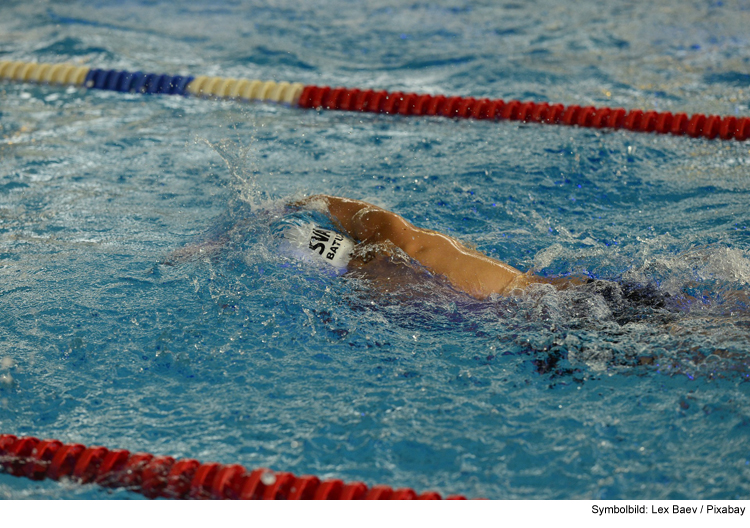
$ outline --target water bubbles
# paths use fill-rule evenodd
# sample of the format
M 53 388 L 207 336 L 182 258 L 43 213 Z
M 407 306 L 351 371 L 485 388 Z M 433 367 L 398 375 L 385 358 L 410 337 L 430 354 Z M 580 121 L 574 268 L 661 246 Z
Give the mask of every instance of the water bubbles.
M 11 387 L 14 383 L 14 378 L 9 374 L 4 374 L 0 375 L 0 385 L 8 387 Z

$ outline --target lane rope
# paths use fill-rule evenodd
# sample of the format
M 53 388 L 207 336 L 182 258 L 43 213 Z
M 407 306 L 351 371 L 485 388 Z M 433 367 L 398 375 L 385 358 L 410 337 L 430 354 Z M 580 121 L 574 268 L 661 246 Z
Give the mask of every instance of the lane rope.
M 9 474 L 34 480 L 50 479 L 55 480 L 68 479 L 82 484 L 94 483 L 104 487 L 125 488 L 151 498 L 189 499 L 280 500 L 442 500 L 438 492 L 425 492 L 420 494 L 409 488 L 394 489 L 386 485 L 368 486 L 360 481 L 347 483 L 338 479 L 323 480 L 311 475 L 298 476 L 288 472 L 279 472 L 264 468 L 249 470 L 237 464 L 202 463 L 193 459 L 175 459 L 169 456 L 157 456 L 147 453 L 132 453 L 126 450 L 101 447 L 88 447 L 79 443 L 65 444 L 58 440 L 43 440 L 33 437 L 21 437 L 5 434 L 0 436 L 0 467 Z M 452 495 L 445 500 L 465 500 L 464 495 Z
M 621 129 L 635 132 L 669 134 L 697 138 L 745 141 L 750 137 L 750 117 L 725 116 L 648 111 L 633 109 L 539 103 L 529 101 L 477 99 L 469 97 L 434 95 L 311 85 L 295 83 L 203 76 L 172 76 L 163 74 L 94 69 L 66 64 L 55 64 L 0 61 L 0 79 L 12 81 L 45 83 L 135 93 L 192 96 L 221 99 L 274 102 L 307 109 L 352 111 L 410 116 L 432 116 L 484 120 L 502 120 L 603 129 Z
M 296 106 L 304 87 L 301 83 L 295 83 L 213 77 L 172 76 L 164 74 L 95 69 L 64 64 L 29 63 L 8 61 L 0 61 L 0 79 L 22 82 L 33 82 L 45 84 L 78 86 L 90 89 L 95 89 L 134 93 L 211 97 L 222 99 L 236 99 L 250 101 L 264 101 Z
M 684 113 L 659 112 L 614 108 L 543 103 L 482 99 L 410 93 L 323 87 L 305 86 L 298 103 L 298 107 L 420 116 L 441 116 L 451 118 L 490 120 L 505 120 L 596 128 L 624 129 L 635 132 L 652 132 L 703 138 L 745 141 L 750 135 L 750 118 L 697 114 L 690 116 Z

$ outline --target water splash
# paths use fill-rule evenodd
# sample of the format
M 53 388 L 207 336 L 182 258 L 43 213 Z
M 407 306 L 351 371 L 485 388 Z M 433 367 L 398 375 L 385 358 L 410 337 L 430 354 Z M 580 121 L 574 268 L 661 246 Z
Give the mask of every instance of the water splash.
M 248 169 L 248 155 L 254 148 L 254 138 L 251 139 L 249 144 L 243 145 L 240 139 L 235 140 L 229 139 L 222 139 L 213 143 L 206 138 L 198 137 L 195 142 L 201 142 L 207 145 L 217 153 L 224 161 L 232 177 L 231 186 L 236 191 L 238 200 L 247 204 L 253 209 L 261 205 L 268 200 L 267 194 L 258 184 L 259 169 L 253 160 Z

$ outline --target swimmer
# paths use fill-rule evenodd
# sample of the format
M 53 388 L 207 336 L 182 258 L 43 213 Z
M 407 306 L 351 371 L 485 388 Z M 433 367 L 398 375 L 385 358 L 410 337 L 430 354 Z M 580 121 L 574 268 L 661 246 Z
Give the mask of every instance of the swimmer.
M 439 232 L 417 227 L 395 213 L 363 201 L 325 195 L 315 195 L 290 204 L 295 207 L 306 207 L 321 210 L 329 215 L 332 219 L 352 241 L 352 248 L 373 248 L 382 253 L 389 253 L 398 248 L 433 274 L 445 277 L 455 289 L 466 293 L 478 299 L 487 299 L 491 294 L 508 295 L 521 292 L 534 283 L 556 283 L 529 273 L 524 273 L 509 265 L 468 247 L 454 238 Z M 345 264 L 349 267 L 362 268 L 368 264 L 367 251 L 352 251 L 354 257 Z M 322 242 L 313 232 L 307 247 L 311 249 Z M 320 232 L 327 238 L 331 235 Z M 341 263 L 340 252 L 337 257 Z
M 452 288 L 480 300 L 496 295 L 505 296 L 522 294 L 533 284 L 547 284 L 558 290 L 576 289 L 575 316 L 585 316 L 590 299 L 601 297 L 608 306 L 619 325 L 653 316 L 653 311 L 665 308 L 669 294 L 657 291 L 653 286 L 579 277 L 543 278 L 530 272 L 526 273 L 469 247 L 452 237 L 436 231 L 417 227 L 396 213 L 363 201 L 326 195 L 314 195 L 289 204 L 292 208 L 307 209 L 326 214 L 335 224 L 337 231 L 311 223 L 289 225 L 282 233 L 281 252 L 304 261 L 324 262 L 340 273 L 364 274 L 382 292 L 397 291 L 410 284 L 416 276 L 398 262 L 398 253 L 411 259 L 432 274 L 448 281 Z M 230 228 L 214 234 L 200 243 L 187 246 L 174 252 L 163 264 L 174 265 L 196 257 L 212 258 L 230 241 L 243 238 L 248 223 L 240 219 Z
M 363 201 L 326 195 L 314 195 L 290 204 L 293 208 L 304 208 L 320 211 L 330 217 L 340 232 L 333 231 L 311 223 L 291 226 L 282 234 L 286 253 L 302 260 L 327 262 L 339 272 L 354 271 L 370 272 L 385 292 L 394 289 L 410 279 L 407 275 L 376 270 L 384 260 L 376 257 L 391 257 L 399 250 L 434 275 L 445 277 L 453 288 L 481 300 L 493 294 L 508 295 L 522 292 L 530 285 L 536 283 L 548 283 L 560 288 L 577 281 L 573 279 L 547 279 L 523 272 L 509 265 L 468 247 L 456 239 L 439 232 L 415 226 L 398 214 Z M 189 245 L 172 253 L 162 264 L 174 265 L 196 257 L 212 257 L 246 228 L 245 222 L 240 221 L 227 230 L 209 237 L 201 243 Z
M 505 263 L 487 256 L 440 232 L 417 227 L 395 213 L 362 201 L 325 195 L 314 195 L 289 205 L 316 209 L 329 215 L 344 235 L 308 226 L 308 235 L 297 241 L 297 248 L 309 253 L 323 243 L 322 239 L 333 240 L 335 236 L 341 237 L 346 248 L 333 254 L 319 247 L 321 259 L 334 266 L 352 271 L 372 271 L 376 264 L 373 255 L 392 255 L 397 248 L 435 275 L 445 277 L 453 288 L 482 301 L 494 294 L 502 296 L 521 294 L 534 284 L 548 284 L 559 290 L 575 289 L 575 294 L 571 296 L 572 310 L 576 317 L 585 317 L 590 310 L 593 298 L 601 298 L 617 323 L 621 325 L 645 319 L 654 320 L 658 316 L 669 316 L 667 308 L 669 294 L 657 290 L 654 286 L 581 277 L 544 278 L 529 272 L 525 273 Z M 409 279 L 406 273 L 378 272 L 369 274 L 383 291 L 395 290 L 406 284 Z M 335 262 L 326 257 L 335 258 Z

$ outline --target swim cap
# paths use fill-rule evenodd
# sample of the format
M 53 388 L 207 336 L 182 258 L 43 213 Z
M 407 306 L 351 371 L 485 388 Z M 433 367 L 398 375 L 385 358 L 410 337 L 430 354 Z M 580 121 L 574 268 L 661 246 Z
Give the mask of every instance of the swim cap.
M 338 232 L 326 229 L 311 223 L 300 225 L 295 225 L 284 231 L 283 235 L 285 243 L 295 257 L 305 260 L 324 262 L 336 268 L 342 269 L 347 267 L 355 242 L 346 236 Z

